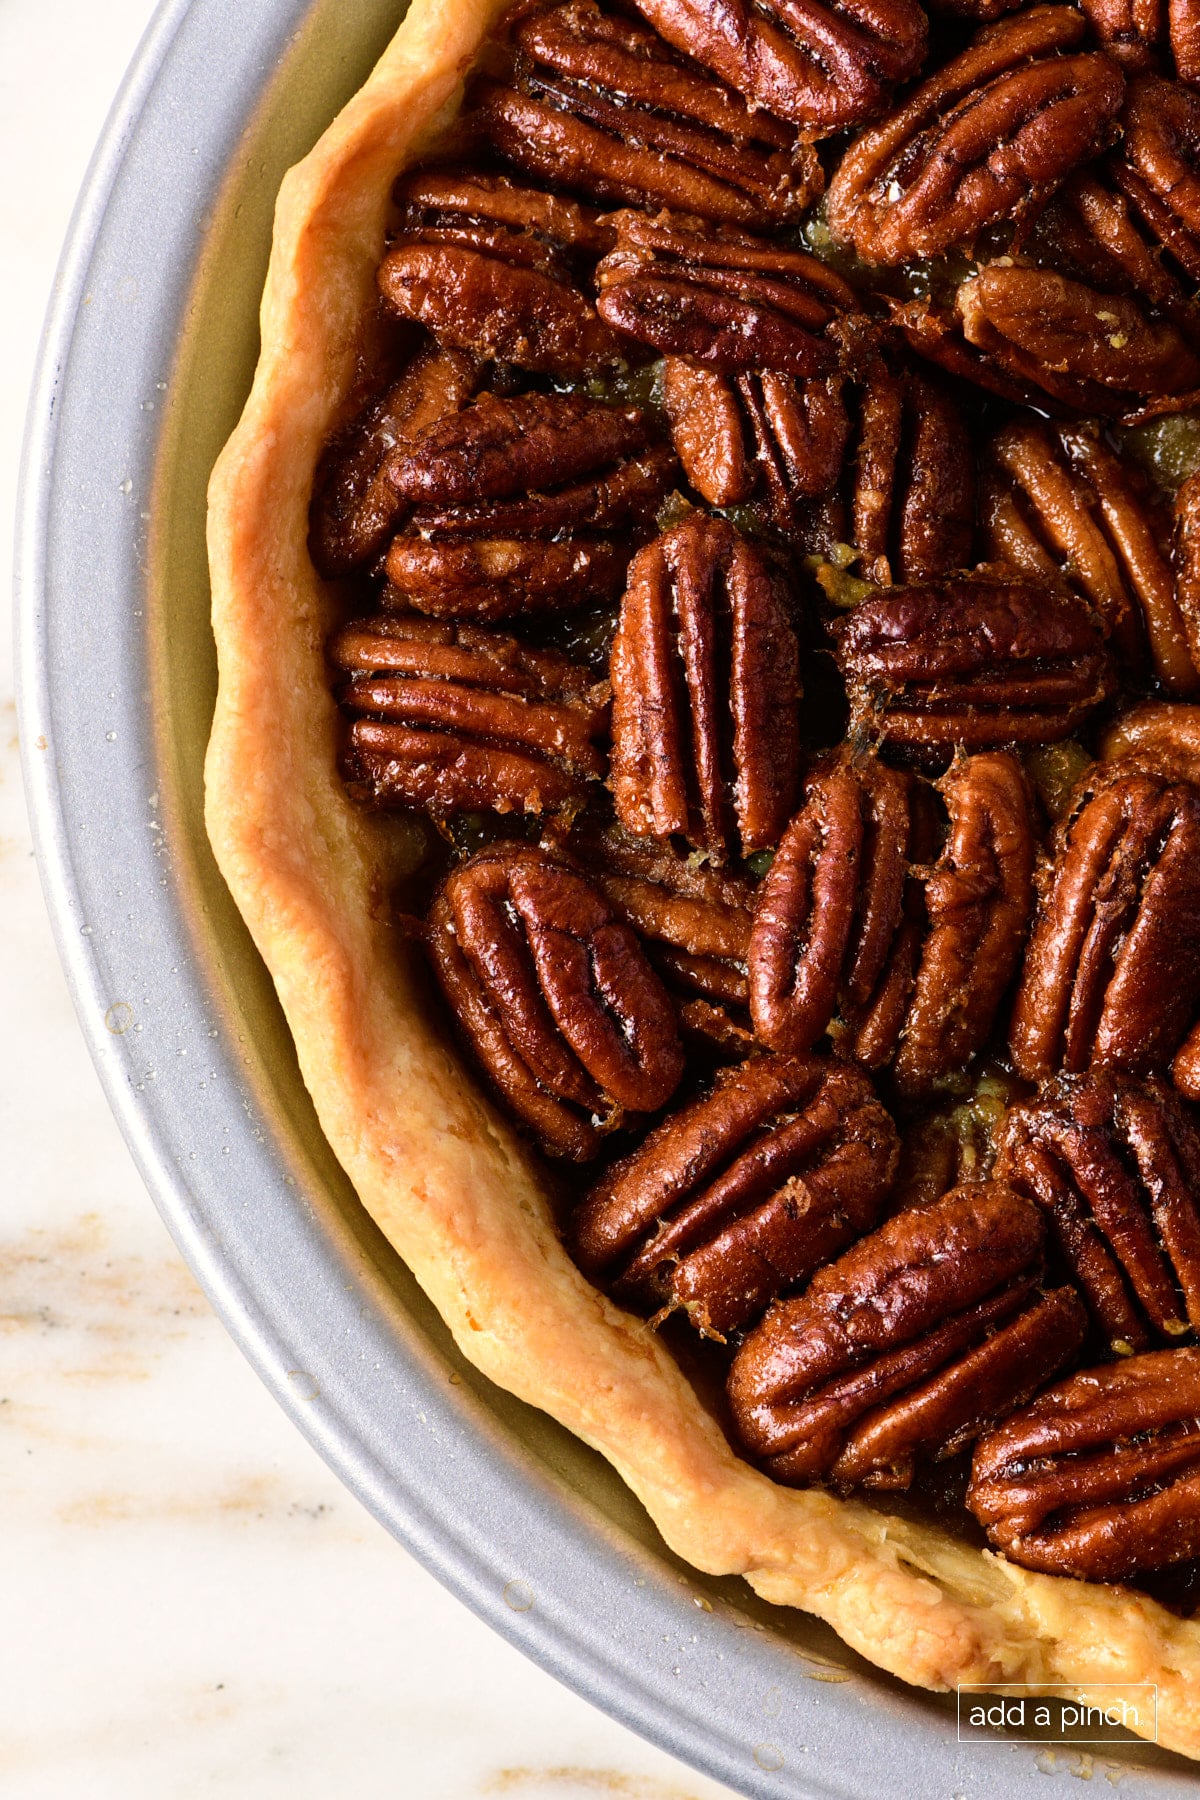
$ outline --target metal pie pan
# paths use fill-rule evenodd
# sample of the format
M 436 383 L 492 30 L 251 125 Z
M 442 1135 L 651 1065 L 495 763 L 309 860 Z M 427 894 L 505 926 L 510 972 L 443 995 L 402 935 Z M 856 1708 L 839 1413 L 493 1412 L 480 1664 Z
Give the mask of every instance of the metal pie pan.
M 80 198 L 57 280 L 30 415 L 19 528 L 18 641 L 23 751 L 40 863 L 59 944 L 85 1033 L 118 1121 L 175 1240 L 236 1339 L 297 1425 L 373 1513 L 467 1604 L 534 1660 L 625 1724 L 746 1796 L 1047 1795 L 1046 1773 L 1087 1773 L 1069 1754 L 1004 1739 L 959 1744 L 954 1698 L 909 1690 L 860 1661 L 818 1623 L 759 1604 L 740 1581 L 709 1581 L 671 1557 L 622 1483 L 584 1446 L 474 1373 L 356 1200 L 318 1130 L 272 990 L 210 857 L 201 822 L 201 767 L 216 682 L 203 543 L 204 483 L 250 383 L 273 200 L 281 177 L 360 83 L 398 21 L 396 0 L 167 1 L 156 14 L 115 105 Z M 1194 1792 L 1193 1766 L 1132 1740 L 1095 1750 L 1095 1772 L 1129 1777 L 1140 1800 Z

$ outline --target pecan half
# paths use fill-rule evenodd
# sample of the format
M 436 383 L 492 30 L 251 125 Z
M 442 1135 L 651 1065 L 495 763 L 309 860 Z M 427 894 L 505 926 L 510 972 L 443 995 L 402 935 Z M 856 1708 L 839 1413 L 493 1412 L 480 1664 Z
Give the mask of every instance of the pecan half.
M 928 928 L 895 1062 L 895 1080 L 903 1093 L 918 1095 L 962 1068 L 984 1043 L 1019 962 L 1033 905 L 1034 846 L 1026 785 L 1018 762 L 1009 754 L 993 753 L 956 761 L 938 785 L 950 813 L 950 831 L 942 854 L 924 884 Z
M 394 382 L 333 439 L 323 454 L 315 476 L 309 539 L 310 552 L 319 573 L 328 578 L 338 577 L 378 556 L 393 531 L 403 504 L 382 469 L 390 454 L 421 435 L 433 422 L 465 405 L 478 386 L 479 364 L 465 352 L 428 347 L 417 353 Z
M 445 241 L 473 241 L 480 228 L 493 228 L 526 240 L 526 260 L 535 265 L 541 258 L 557 258 L 561 265 L 582 270 L 612 247 L 614 233 L 604 215 L 557 192 L 547 192 L 514 182 L 509 176 L 456 165 L 419 167 L 400 176 L 393 194 L 408 230 L 435 229 Z
M 1190 294 L 1193 283 L 1168 265 L 1164 245 L 1108 175 L 1092 164 L 1074 174 L 1051 203 L 1030 235 L 1031 248 L 1063 273 L 1103 291 L 1143 297 L 1191 337 L 1197 321 Z
M 1122 773 L 1119 766 L 1085 781 L 1074 809 L 1056 829 L 1054 862 L 1043 893 L 1014 1009 L 1010 1045 L 1015 1067 L 1028 1079 L 1105 1067 L 1143 1076 L 1166 1068 L 1200 1008 L 1200 788 L 1153 773 Z
M 966 1504 L 1010 1562 L 1032 1569 L 1093 1580 L 1120 1581 L 1200 1554 L 1200 1350 L 1185 1348 L 1154 1352 L 1073 1375 L 1047 1391 L 977 1444 Z
M 528 370 L 567 374 L 591 373 L 623 362 L 621 343 L 599 317 L 575 278 L 570 252 L 600 248 L 606 238 L 580 209 L 559 198 L 493 178 L 459 173 L 418 172 L 399 187 L 398 198 L 407 204 L 401 231 L 378 267 L 378 286 L 385 302 L 395 315 L 425 326 L 440 344 L 465 350 L 482 359 L 503 361 Z
M 382 594 L 384 604 L 445 618 L 464 617 L 484 622 L 507 620 L 518 616 L 598 604 L 611 600 L 620 590 L 628 559 L 627 549 L 610 538 L 569 537 L 560 542 L 484 537 L 460 542 L 430 541 L 415 535 L 394 538 L 385 564 L 392 587 Z
M 1155 675 L 1170 693 L 1194 692 L 1200 681 L 1169 558 L 1169 535 L 1148 490 L 1094 428 L 1018 421 L 1004 428 L 990 443 L 982 506 L 985 544 L 990 555 L 1029 574 L 1070 581 L 1092 603 L 1126 665 L 1134 672 L 1145 663 L 1147 647 Z
M 792 808 L 797 784 L 800 685 L 798 647 L 781 590 L 761 555 L 726 522 L 694 514 L 639 553 L 632 563 L 611 656 L 613 699 L 612 789 L 620 822 L 635 835 L 661 840 L 678 833 L 717 863 L 727 860 L 737 840 L 743 854 L 775 845 Z
M 914 779 L 871 758 L 856 758 L 843 751 L 825 767 L 818 767 L 806 784 L 806 803 L 788 827 L 758 893 L 748 956 L 752 1016 L 757 1036 L 772 1048 L 792 1052 L 809 1050 L 827 1030 L 840 1004 L 854 1016 L 866 1016 L 896 961 L 897 935 L 908 938 L 905 903 L 910 863 L 919 856 Z M 911 985 L 911 974 L 901 1001 L 901 1014 Z
M 382 471 L 403 505 L 416 508 L 388 551 L 385 568 L 402 604 L 430 613 L 491 619 L 612 598 L 623 580 L 631 549 L 624 528 L 650 524 L 674 473 L 675 459 L 668 446 L 651 442 L 645 418 L 637 408 L 613 408 L 579 395 L 527 393 L 507 400 L 486 394 L 391 454 Z
M 513 85 L 490 81 L 476 88 L 474 120 L 505 158 L 532 175 L 607 202 L 670 208 L 727 222 L 767 226 L 798 216 L 822 193 L 823 173 L 814 151 L 786 123 L 746 104 L 741 96 L 639 23 L 589 0 L 572 0 L 524 19 L 513 33 L 517 54 Z
M 1161 245 L 1168 250 L 1194 284 L 1200 277 L 1200 95 L 1186 86 L 1144 74 L 1131 83 L 1120 150 L 1112 162 L 1112 176 L 1142 216 Z M 1194 50 L 1197 64 L 1193 79 L 1200 78 L 1200 8 L 1193 8 Z
M 805 380 L 768 369 L 731 375 L 670 355 L 663 363 L 663 398 L 676 450 L 688 480 L 711 506 L 726 507 L 749 501 L 760 487 L 764 493 L 773 523 L 784 530 L 794 527 L 798 501 L 823 494 L 834 486 L 842 469 L 850 429 L 839 375 Z
M 689 480 L 712 506 L 729 506 L 761 496 L 773 525 L 830 554 L 837 544 L 855 548 L 863 577 L 879 584 L 923 579 L 961 568 L 968 560 L 974 520 L 974 457 L 970 434 L 961 410 L 945 385 L 910 367 L 878 357 L 848 396 L 842 376 L 806 380 L 766 370 L 727 375 L 669 356 L 664 363 L 663 394 L 676 449 Z M 815 522 L 806 501 L 833 494 Z
M 1046 392 L 1038 382 L 1017 369 L 1013 358 L 984 353 L 966 340 L 957 313 L 925 297 L 907 302 L 888 300 L 892 324 L 899 330 L 909 348 L 950 375 L 1011 401 L 1061 413 L 1062 407 L 1052 402 L 1048 408 Z M 1086 399 L 1080 397 L 1084 384 L 1075 383 L 1072 390 L 1077 408 L 1090 408 L 1091 412 L 1116 414 L 1125 410 L 1125 403 L 1111 398 L 1094 383 L 1086 387 Z
M 888 118 L 867 130 L 843 157 L 828 191 L 828 220 L 835 237 L 852 245 L 864 260 L 890 265 L 942 253 L 1001 220 L 1017 221 L 1039 207 L 1075 166 L 1093 156 L 1114 138 L 1125 85 L 1118 66 L 1100 52 L 1077 53 L 1086 34 L 1085 19 L 1071 7 L 1039 6 L 981 30 L 970 47 L 927 80 Z
M 973 439 L 961 409 L 945 384 L 895 360 L 878 358 L 860 386 L 853 408 L 855 427 L 844 483 L 830 520 L 839 541 L 856 549 L 858 574 L 876 585 L 917 582 L 948 574 L 967 565 L 973 536 L 975 503 Z
M 1031 1394 L 1072 1356 L 1085 1335 L 1086 1315 L 1071 1288 L 1040 1294 L 1038 1284 L 1045 1228 L 1035 1204 L 1003 1186 L 978 1183 L 956 1190 L 928 1208 L 898 1214 L 815 1276 L 802 1297 L 777 1303 L 739 1350 L 729 1374 L 728 1392 L 738 1433 L 773 1478 L 795 1486 L 823 1482 L 838 1488 L 906 1489 L 919 1460 L 953 1455 Z
M 1104 48 L 1130 70 L 1153 69 L 1164 58 L 1172 58 L 1181 81 L 1194 82 L 1200 79 L 1200 9 L 1195 0 L 1081 0 L 1082 8 Z
M 1011 1108 L 999 1135 L 996 1177 L 1030 1193 L 1046 1210 L 1063 1256 L 1112 1348 L 1122 1355 L 1150 1347 L 1154 1337 L 1176 1337 L 1200 1324 L 1200 1218 L 1195 1197 L 1200 1191 L 1200 1131 L 1184 1103 L 1161 1082 L 1136 1083 L 1104 1072 L 1057 1078 L 1027 1104 Z
M 924 58 L 928 31 L 927 17 L 914 0 L 738 0 L 726 0 L 718 7 L 701 0 L 637 0 L 638 8 L 667 40 L 718 74 L 755 105 L 824 134 L 861 122 L 878 110 L 889 88 L 915 74 Z
M 746 960 L 753 913 L 753 889 L 744 879 L 709 867 L 664 845 L 633 837 L 616 826 L 601 829 L 577 827 L 569 845 L 616 912 L 638 931 L 652 963 L 679 1000 L 680 1025 L 686 1036 L 722 1052 L 741 1056 L 751 1047 Z
M 411 616 L 383 614 L 342 628 L 330 643 L 330 659 L 348 678 L 339 697 L 353 718 L 346 771 L 357 796 L 381 805 L 421 805 L 440 815 L 465 808 L 536 813 L 582 804 L 588 783 L 604 776 L 605 760 L 600 747 L 609 718 L 605 687 L 596 687 L 589 672 L 555 651 L 533 649 L 499 633 Z
M 665 353 L 681 356 L 728 373 L 764 368 L 805 378 L 830 374 L 836 363 L 836 347 L 820 335 L 840 311 L 854 306 L 856 298 L 846 282 L 817 258 L 727 229 L 698 230 L 695 222 L 626 212 L 617 216 L 618 244 L 597 266 L 598 312 L 611 326 Z
M 845 1024 L 838 1048 L 877 1068 L 894 1059 L 897 1084 L 906 1095 L 920 1095 L 963 1068 L 986 1040 L 1019 960 L 1032 904 L 1033 841 L 1027 791 L 1018 762 L 1004 752 L 956 761 L 938 785 L 950 813 L 950 830 L 939 860 L 913 880 L 910 863 L 923 859 L 911 779 L 874 761 L 841 758 L 808 783 L 808 803 L 789 828 L 760 889 L 749 953 L 751 1011 L 757 1035 L 775 1049 L 806 1051 L 827 1028 L 839 1004 Z
M 667 1118 L 631 1156 L 614 1166 L 585 1199 L 571 1226 L 576 1257 L 584 1271 L 633 1303 L 663 1309 L 683 1308 L 701 1332 L 722 1336 L 756 1318 L 773 1298 L 793 1288 L 874 1222 L 894 1169 L 898 1144 L 895 1126 L 862 1073 L 815 1059 L 764 1056 L 722 1073 L 710 1093 Z
M 611 407 L 576 394 L 545 394 L 533 392 L 506 399 L 488 393 L 455 414 L 434 423 L 414 441 L 400 446 L 387 460 L 384 470 L 399 499 L 436 519 L 449 507 L 471 506 L 470 524 L 477 524 L 479 504 L 521 497 L 521 502 L 567 484 L 646 448 L 650 436 L 644 415 L 639 409 Z M 487 524 L 506 523 L 513 513 L 490 507 L 485 515 Z
M 498 1092 L 548 1152 L 580 1161 L 596 1154 L 603 1133 L 620 1123 L 625 1113 L 653 1112 L 670 1098 L 684 1070 L 671 1000 L 641 951 L 636 936 L 583 877 L 540 848 L 505 843 L 482 851 L 453 870 L 440 888 L 429 915 L 427 941 L 436 973 L 474 1054 Z
M 1019 381 L 1031 382 L 1056 398 L 1084 410 L 1100 413 L 1127 410 L 1135 397 L 1178 394 L 1200 386 L 1200 358 L 1171 321 L 1152 318 L 1142 306 L 1123 295 L 1103 293 L 1051 271 L 1020 266 L 1004 261 L 990 264 L 959 288 L 956 303 L 966 340 Z
M 1050 584 L 994 567 L 933 582 L 890 590 L 864 601 L 850 616 L 835 622 L 836 656 L 848 684 L 856 726 L 882 741 L 945 753 L 955 745 L 978 748 L 1009 743 L 1038 743 L 1064 738 L 1113 687 L 1113 670 L 1095 618 L 1082 600 Z
M 1200 789 L 1200 705 L 1150 701 L 1144 702 L 1121 714 L 1101 737 L 1101 754 L 1106 763 L 1191 783 Z

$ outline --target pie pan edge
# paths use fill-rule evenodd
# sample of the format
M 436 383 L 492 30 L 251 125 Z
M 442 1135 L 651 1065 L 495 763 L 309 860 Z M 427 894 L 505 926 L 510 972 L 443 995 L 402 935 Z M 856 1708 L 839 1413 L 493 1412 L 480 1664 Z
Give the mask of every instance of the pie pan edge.
M 350 805 L 333 764 L 335 713 L 323 662 L 331 605 L 307 558 L 307 512 L 313 467 L 351 373 L 358 322 L 373 285 L 392 179 L 454 114 L 465 73 L 502 8 L 495 0 L 417 0 L 374 74 L 282 187 L 262 315 L 262 354 L 248 406 L 212 477 L 208 540 L 221 682 L 207 764 L 207 822 L 219 865 L 274 980 L 324 1132 L 365 1206 L 446 1321 L 464 1357 L 501 1387 L 543 1410 L 606 1457 L 638 1496 L 671 1549 L 707 1574 L 744 1576 L 765 1600 L 817 1614 L 871 1662 L 921 1687 L 1042 1683 L 1086 1700 L 1097 1682 L 1156 1683 L 1160 1743 L 1200 1756 L 1200 1703 L 1188 1691 L 1200 1678 L 1200 1627 L 1128 1592 L 1029 1573 L 943 1533 L 821 1492 L 784 1490 L 737 1458 L 656 1336 L 586 1283 L 563 1250 L 535 1169 L 513 1133 L 474 1089 L 433 1024 L 398 948 L 385 900 L 394 872 L 382 833 Z

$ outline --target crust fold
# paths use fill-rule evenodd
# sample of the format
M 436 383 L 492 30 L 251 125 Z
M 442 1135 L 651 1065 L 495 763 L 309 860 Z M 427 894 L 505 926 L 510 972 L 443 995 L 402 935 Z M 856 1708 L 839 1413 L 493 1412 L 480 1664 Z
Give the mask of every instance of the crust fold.
M 261 318 L 262 351 L 249 401 L 210 481 L 209 547 L 220 686 L 206 768 L 208 828 L 221 869 L 276 984 L 323 1129 L 368 1210 L 441 1312 L 464 1355 L 494 1382 L 547 1412 L 602 1453 L 636 1492 L 671 1549 L 705 1572 L 743 1575 L 764 1599 L 820 1615 L 860 1654 L 906 1681 L 931 1688 L 1038 1681 L 1086 1701 L 1091 1682 L 1157 1682 L 1160 1743 L 1200 1757 L 1200 1628 L 1131 1593 L 1021 1571 L 942 1532 L 824 1494 L 783 1489 L 738 1459 L 655 1334 L 590 1287 L 563 1251 L 536 1170 L 515 1136 L 475 1088 L 430 1020 L 387 915 L 386 895 L 397 873 L 395 839 L 353 809 L 334 769 L 335 712 L 322 654 L 332 608 L 306 552 L 312 470 L 353 372 L 359 322 L 373 292 L 392 180 L 455 115 L 465 74 L 503 8 L 496 0 L 416 0 L 372 77 L 282 185 Z

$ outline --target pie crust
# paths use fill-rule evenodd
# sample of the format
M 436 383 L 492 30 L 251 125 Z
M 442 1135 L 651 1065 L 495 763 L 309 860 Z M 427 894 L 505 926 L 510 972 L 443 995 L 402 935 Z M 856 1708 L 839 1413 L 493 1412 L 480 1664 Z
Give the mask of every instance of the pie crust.
M 261 353 L 249 402 L 211 477 L 208 537 L 220 684 L 206 770 L 208 830 L 223 874 L 275 982 L 323 1130 L 367 1209 L 435 1304 L 467 1359 L 498 1385 L 545 1411 L 604 1455 L 638 1496 L 670 1548 L 710 1575 L 741 1574 L 764 1599 L 821 1616 L 861 1655 L 906 1681 L 929 1688 L 1038 1682 L 1087 1701 L 1095 1683 L 1156 1683 L 1161 1744 L 1200 1757 L 1200 1627 L 1129 1591 L 1028 1572 L 941 1530 L 822 1492 L 784 1489 L 739 1459 L 654 1331 L 589 1285 L 563 1249 L 535 1162 L 465 1071 L 425 1003 L 389 914 L 388 892 L 404 868 L 404 832 L 366 817 L 349 800 L 335 766 L 336 713 L 323 656 L 334 607 L 306 552 L 312 471 L 353 377 L 361 319 L 372 299 L 392 181 L 453 119 L 478 48 L 505 8 L 500 0 L 416 0 L 372 76 L 281 186 L 261 318 Z

